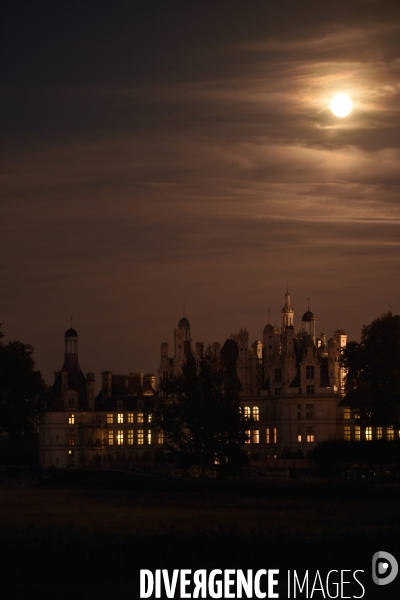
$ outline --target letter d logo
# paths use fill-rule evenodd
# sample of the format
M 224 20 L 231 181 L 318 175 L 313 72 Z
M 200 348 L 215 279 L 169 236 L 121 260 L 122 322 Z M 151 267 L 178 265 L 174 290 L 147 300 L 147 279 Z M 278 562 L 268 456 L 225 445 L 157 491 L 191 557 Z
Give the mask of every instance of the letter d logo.
M 379 551 L 374 554 L 372 560 L 372 574 L 373 582 L 378 585 L 386 585 L 392 582 L 396 577 L 398 573 L 398 563 L 394 556 L 387 552 L 383 551 Z

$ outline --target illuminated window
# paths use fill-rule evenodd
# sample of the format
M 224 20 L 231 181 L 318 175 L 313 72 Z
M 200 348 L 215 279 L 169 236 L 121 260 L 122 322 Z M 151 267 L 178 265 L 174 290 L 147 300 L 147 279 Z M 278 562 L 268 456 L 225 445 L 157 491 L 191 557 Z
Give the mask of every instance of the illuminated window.
M 344 440 L 347 441 L 351 441 L 351 431 L 350 426 L 344 426 Z
M 259 421 L 259 407 L 257 406 L 253 406 L 252 411 L 253 420 L 255 421 Z
M 306 419 L 314 419 L 314 404 L 306 404 Z
M 394 427 L 392 426 L 388 426 L 387 429 L 387 438 L 389 441 L 393 441 L 394 439 Z
M 250 430 L 246 430 L 245 433 L 246 437 L 245 444 L 249 444 L 251 443 L 250 434 Z
M 144 430 L 142 429 L 138 429 L 137 432 L 137 444 L 139 445 L 143 445 L 144 443 Z
M 164 442 L 164 434 L 163 430 L 160 430 L 158 433 L 158 444 L 163 444 Z
M 247 420 L 251 418 L 251 410 L 249 406 L 245 406 L 243 409 L 243 418 Z
M 302 441 L 302 431 L 301 426 L 298 426 L 297 442 L 298 441 L 300 444 Z
M 300 420 L 301 418 L 301 404 L 297 404 L 297 419 Z
M 142 412 L 138 412 L 137 415 L 137 422 L 139 423 L 143 423 L 144 421 L 144 413 Z
M 118 424 L 122 424 L 123 422 L 123 413 L 118 413 L 117 418 L 117 420 Z
M 355 428 L 355 441 L 360 441 L 361 439 L 361 427 L 358 425 L 356 425 Z
M 113 445 L 114 441 L 113 440 L 113 432 L 114 431 L 110 430 L 108 432 L 108 443 L 109 445 Z
M 68 422 L 70 425 L 75 423 L 75 419 L 74 414 L 70 414 L 68 418 Z
M 313 426 L 309 426 L 307 427 L 306 428 L 306 442 L 308 443 L 312 443 L 315 441 L 314 432 L 314 428 Z
M 123 430 L 118 430 L 117 433 L 117 445 L 123 445 Z
M 275 369 L 275 383 L 281 383 L 282 381 L 282 370 L 280 369 Z
M 259 443 L 259 430 L 253 430 L 252 433 L 252 443 L 257 444 Z
M 149 429 L 147 432 L 147 443 L 150 444 L 152 443 L 152 431 Z
M 383 435 L 383 428 L 379 426 L 377 428 L 377 438 L 378 440 L 382 439 Z
M 314 385 L 307 385 L 306 388 L 306 393 L 309 394 L 314 394 Z
M 277 428 L 274 428 L 273 431 L 273 443 L 276 444 L 277 442 Z
M 68 453 L 69 456 L 74 456 L 74 451 L 73 450 L 69 450 Z
M 152 421 L 152 415 L 150 412 L 147 417 L 148 423 L 151 423 Z
M 111 413 L 107 414 L 107 422 L 108 424 L 112 424 L 113 422 L 113 415 L 114 414 Z
M 134 413 L 128 413 L 127 418 L 127 422 L 131 424 L 134 423 Z
M 315 376 L 315 370 L 314 366 L 306 366 L 306 379 L 309 380 L 314 380 Z
M 270 429 L 268 428 L 266 428 L 266 443 L 269 444 L 270 442 Z
M 68 445 L 70 446 L 74 446 L 75 444 L 75 440 L 71 439 L 68 440 Z
M 351 417 L 351 412 L 350 408 L 344 408 L 343 411 L 343 418 L 346 419 L 350 419 Z
M 127 441 L 128 445 L 133 445 L 134 441 L 134 433 L 132 429 L 127 431 Z
M 365 434 L 365 438 L 367 441 L 371 441 L 372 439 L 372 427 L 366 427 Z

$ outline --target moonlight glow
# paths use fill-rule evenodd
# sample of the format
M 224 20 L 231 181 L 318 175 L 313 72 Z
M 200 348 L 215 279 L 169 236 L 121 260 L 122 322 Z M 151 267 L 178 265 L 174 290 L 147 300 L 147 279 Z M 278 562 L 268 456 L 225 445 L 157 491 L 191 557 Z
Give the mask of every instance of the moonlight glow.
M 343 94 L 336 94 L 332 99 L 330 104 L 330 108 L 333 114 L 338 117 L 345 117 L 351 112 L 352 108 L 352 101 L 347 95 Z

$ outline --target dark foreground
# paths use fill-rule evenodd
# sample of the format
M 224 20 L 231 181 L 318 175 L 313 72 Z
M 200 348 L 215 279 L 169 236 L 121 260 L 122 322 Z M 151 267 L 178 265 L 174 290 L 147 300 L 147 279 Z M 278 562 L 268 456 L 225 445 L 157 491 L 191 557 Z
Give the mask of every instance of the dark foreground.
M 369 599 L 398 599 L 400 575 L 390 586 L 375 586 L 371 579 L 371 561 L 374 553 L 383 550 L 392 553 L 400 563 L 400 486 L 345 482 L 330 483 L 266 482 L 243 481 L 229 482 L 146 478 L 121 473 L 73 472 L 57 474 L 35 487 L 17 487 L 6 483 L 0 489 L 0 563 L 3 598 L 27 598 L 31 596 L 45 598 L 139 598 L 139 569 L 280 569 L 279 598 L 288 598 L 286 581 L 289 568 L 303 576 L 306 569 L 312 581 L 317 570 L 325 577 L 329 570 L 346 570 L 345 578 L 357 569 L 365 572 L 358 576 L 366 589 L 364 596 L 359 585 L 345 585 L 343 597 L 363 597 Z M 310 598 L 324 598 L 323 592 L 316 590 Z

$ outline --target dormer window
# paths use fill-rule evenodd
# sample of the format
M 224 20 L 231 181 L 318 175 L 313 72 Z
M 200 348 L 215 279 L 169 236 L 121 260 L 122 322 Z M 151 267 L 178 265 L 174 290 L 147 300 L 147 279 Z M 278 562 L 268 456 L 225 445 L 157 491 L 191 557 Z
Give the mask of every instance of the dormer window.
M 315 367 L 312 365 L 307 365 L 306 368 L 306 379 L 309 380 L 314 380 L 315 376 Z

